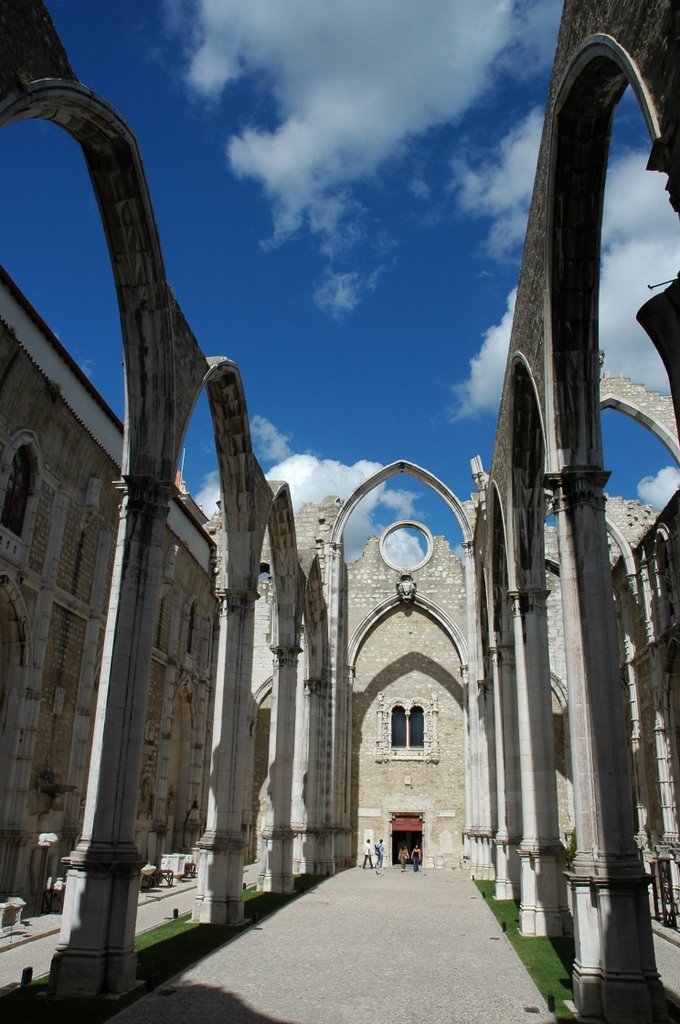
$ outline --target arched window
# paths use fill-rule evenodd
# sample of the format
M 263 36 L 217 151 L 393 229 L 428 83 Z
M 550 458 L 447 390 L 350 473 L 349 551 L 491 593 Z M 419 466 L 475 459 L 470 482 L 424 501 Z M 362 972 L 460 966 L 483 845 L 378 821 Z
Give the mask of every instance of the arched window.
M 0 517 L 0 522 L 13 533 L 20 537 L 22 532 L 31 482 L 31 471 L 30 462 L 26 446 L 22 446 L 16 451 L 10 470 L 2 513 Z
M 420 748 L 424 747 L 424 715 L 423 708 L 415 705 L 411 710 L 409 718 L 408 739 L 409 739 L 408 746 Z
M 195 604 L 192 604 L 189 613 L 188 626 L 187 631 L 186 650 L 187 654 L 193 654 L 193 649 L 195 626 Z
M 404 708 L 400 706 L 395 706 L 392 711 L 391 722 L 392 747 L 407 747 L 407 736 L 406 713 Z
M 424 748 L 424 715 L 423 708 L 419 706 L 413 706 L 408 713 L 403 706 L 397 705 L 392 709 L 391 722 L 391 742 L 393 748 Z

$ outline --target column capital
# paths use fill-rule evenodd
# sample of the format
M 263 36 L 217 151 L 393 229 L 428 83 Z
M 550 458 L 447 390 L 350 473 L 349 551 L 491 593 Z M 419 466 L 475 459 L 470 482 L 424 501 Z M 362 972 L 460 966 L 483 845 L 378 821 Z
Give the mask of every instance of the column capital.
M 228 588 L 215 592 L 219 602 L 219 611 L 220 617 L 227 617 L 231 615 L 239 615 L 244 616 L 249 609 L 259 597 L 257 591 L 251 591 Z
M 293 666 L 297 665 L 299 655 L 303 650 L 298 646 L 285 647 L 276 645 L 272 645 L 270 648 L 274 657 L 274 667 L 282 668 L 288 666 Z
M 309 678 L 304 681 L 304 696 L 308 698 L 313 695 L 319 694 L 323 689 L 324 685 L 324 681 L 320 679 Z
M 605 501 L 603 489 L 610 476 L 610 472 L 597 467 L 586 465 L 576 465 L 563 468 L 560 472 L 546 474 L 545 485 L 553 493 L 553 511 L 556 513 L 568 511 L 578 506 L 589 505 L 599 511 L 605 511 Z
M 164 481 L 160 481 L 150 476 L 126 475 L 114 482 L 114 487 L 122 493 L 123 497 L 120 505 L 119 518 L 141 515 L 146 518 L 163 520 L 167 518 L 171 498 L 177 492 L 174 484 Z

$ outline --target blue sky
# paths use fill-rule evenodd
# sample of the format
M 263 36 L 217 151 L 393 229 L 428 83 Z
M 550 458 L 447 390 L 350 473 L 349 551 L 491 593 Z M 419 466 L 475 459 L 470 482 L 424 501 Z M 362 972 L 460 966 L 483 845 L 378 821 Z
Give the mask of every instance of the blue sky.
M 119 1 L 47 0 L 78 77 L 120 110 L 139 139 L 170 281 L 206 355 L 229 355 L 241 368 L 258 457 L 273 477 L 289 479 L 297 502 L 350 491 L 377 467 L 404 457 L 427 468 L 465 499 L 472 489 L 468 459 L 477 454 L 490 464 L 498 389 L 507 351 L 512 305 L 560 6 L 555 0 L 478 0 L 474 7 L 459 0 L 209 0 Z M 94 200 L 77 146 L 50 124 L 13 124 L 2 133 L 3 227 L 0 259 L 119 415 L 123 404 L 120 333 L 111 273 Z M 624 98 L 615 122 L 603 243 L 602 345 L 606 368 L 667 391 L 665 376 L 633 314 L 650 294 L 646 284 L 675 276 L 680 258 L 679 236 L 660 175 L 644 171 L 649 143 L 634 102 Z M 641 496 L 664 501 L 655 476 L 670 460 L 640 428 L 608 413 L 604 421 L 607 467 L 615 472 L 609 489 L 634 498 L 642 476 L 652 478 Z M 444 510 L 415 483 L 401 478 L 355 515 L 352 544 L 400 517 L 422 518 L 434 533 L 449 532 Z M 209 505 L 214 463 L 209 416 L 202 402 L 187 436 L 185 474 L 190 489 Z

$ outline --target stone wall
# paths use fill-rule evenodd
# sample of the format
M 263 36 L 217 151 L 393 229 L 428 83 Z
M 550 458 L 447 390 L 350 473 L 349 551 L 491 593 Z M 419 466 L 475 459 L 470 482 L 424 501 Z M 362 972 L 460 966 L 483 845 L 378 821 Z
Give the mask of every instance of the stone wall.
M 64 873 L 58 859 L 68 854 L 81 830 L 93 723 L 120 506 L 119 465 L 98 439 L 96 424 L 85 425 L 64 396 L 67 389 L 43 373 L 32 351 L 37 344 L 50 351 L 69 385 L 97 403 L 109 430 L 115 417 L 18 292 L 6 301 L 24 306 L 20 329 L 0 317 L 0 510 L 4 504 L 11 463 L 18 447 L 30 453 L 31 490 L 20 534 L 0 523 L 0 767 L 4 781 L 0 794 L 0 893 L 16 890 L 31 902 L 35 896 L 37 835 L 48 830 L 58 833 L 61 842 L 52 853 L 51 873 Z M 164 581 L 158 610 L 145 721 L 145 737 L 137 821 L 137 841 L 141 854 L 155 858 L 185 838 L 181 825 L 194 798 L 206 808 L 204 765 L 209 748 L 206 739 L 212 696 L 212 628 L 215 604 L 204 556 L 205 535 L 178 503 L 175 513 L 182 518 L 184 537 L 196 536 L 196 551 L 167 526 L 163 544 Z M 122 429 L 119 424 L 118 445 L 122 452 Z
M 353 684 L 352 723 L 351 805 L 353 820 L 353 850 L 360 863 L 364 840 L 384 838 L 387 867 L 393 862 L 401 833 L 392 833 L 393 817 L 407 815 L 422 816 L 422 845 L 426 866 L 453 867 L 462 864 L 464 815 L 464 721 L 460 658 L 446 630 L 418 601 L 422 596 L 454 620 L 466 636 L 464 568 L 443 537 L 434 538 L 433 553 L 426 566 L 412 573 L 418 589 L 415 602 L 398 602 L 368 632 L 359 647 Z M 368 613 L 395 594 L 399 573 L 382 562 L 377 538 L 370 538 L 360 559 L 348 566 L 348 616 L 350 637 Z M 424 748 L 400 749 L 391 747 L 390 714 L 395 703 L 410 710 L 414 705 L 424 709 L 425 741 Z

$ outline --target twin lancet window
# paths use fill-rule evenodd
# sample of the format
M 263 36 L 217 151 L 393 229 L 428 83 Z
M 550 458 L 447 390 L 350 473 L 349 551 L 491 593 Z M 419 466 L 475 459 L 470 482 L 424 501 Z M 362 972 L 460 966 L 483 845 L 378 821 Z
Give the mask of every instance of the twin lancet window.
M 419 701 L 399 699 L 386 703 L 385 695 L 381 693 L 378 697 L 376 740 L 376 761 L 405 760 L 422 760 L 435 763 L 439 760 L 438 725 L 439 707 L 437 694 L 431 693 L 429 701 Z
M 422 707 L 416 705 L 412 707 L 408 713 L 403 706 L 397 705 L 392 709 L 391 720 L 391 742 L 392 748 L 424 748 L 424 715 Z

